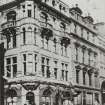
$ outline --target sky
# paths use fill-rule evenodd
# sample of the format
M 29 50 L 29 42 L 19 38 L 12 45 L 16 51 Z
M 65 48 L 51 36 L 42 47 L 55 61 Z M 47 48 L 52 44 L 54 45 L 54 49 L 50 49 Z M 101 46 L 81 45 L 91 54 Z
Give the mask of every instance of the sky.
M 78 8 L 79 7 L 82 9 L 84 17 L 85 16 L 89 15 L 88 14 L 93 17 L 94 21 L 97 22 L 105 22 L 105 0 L 60 0 L 62 1 L 69 5 L 71 7 L 75 6 L 75 4 L 78 4 Z

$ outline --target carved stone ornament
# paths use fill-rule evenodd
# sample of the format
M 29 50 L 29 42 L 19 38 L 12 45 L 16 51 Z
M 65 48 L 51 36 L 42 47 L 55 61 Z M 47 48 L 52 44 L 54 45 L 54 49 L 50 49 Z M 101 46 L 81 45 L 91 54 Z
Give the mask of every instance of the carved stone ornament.
M 36 90 L 37 88 L 40 84 L 38 83 L 25 83 L 21 85 L 23 86 L 25 90 Z

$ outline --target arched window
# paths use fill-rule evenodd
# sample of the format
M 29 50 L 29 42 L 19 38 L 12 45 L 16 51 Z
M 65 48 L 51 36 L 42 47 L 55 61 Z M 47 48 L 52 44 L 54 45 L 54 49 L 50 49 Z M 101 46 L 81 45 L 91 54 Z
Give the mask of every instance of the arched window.
M 35 105 L 35 97 L 33 92 L 28 92 L 26 95 L 26 99 L 30 105 Z
M 26 44 L 26 29 L 25 28 L 21 29 L 23 30 L 23 44 Z

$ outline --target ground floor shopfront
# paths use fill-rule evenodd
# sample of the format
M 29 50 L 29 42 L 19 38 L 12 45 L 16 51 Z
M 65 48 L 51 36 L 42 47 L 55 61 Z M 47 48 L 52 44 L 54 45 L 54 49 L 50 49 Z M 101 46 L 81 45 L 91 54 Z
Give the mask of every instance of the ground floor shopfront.
M 78 94 L 75 96 L 74 97 L 74 104 L 77 105 L 100 105 L 101 101 L 100 100 L 101 96 L 100 98 L 100 90 L 96 89 L 90 88 L 79 86 L 75 86 L 75 92 L 76 90 Z
M 21 78 L 19 81 L 15 82 L 15 80 L 11 82 L 8 82 L 5 86 L 5 100 L 4 105 L 99 105 L 96 103 L 101 103 L 100 99 L 101 95 L 101 92 L 97 89 L 83 87 L 77 86 L 72 86 L 72 84 L 63 82 L 64 83 L 57 81 L 57 82 L 45 80 L 42 79 L 38 80 L 35 79 L 35 82 L 32 78 L 33 81 L 25 79 L 22 82 Z
M 66 85 L 58 83 L 51 83 L 36 81 L 38 82 L 32 82 L 28 81 L 22 82 L 21 80 L 21 83 L 14 83 L 16 82 L 12 83 L 12 82 L 6 85 L 5 88 L 5 105 L 72 105 L 73 103 L 73 92 L 71 88 L 71 86 Z

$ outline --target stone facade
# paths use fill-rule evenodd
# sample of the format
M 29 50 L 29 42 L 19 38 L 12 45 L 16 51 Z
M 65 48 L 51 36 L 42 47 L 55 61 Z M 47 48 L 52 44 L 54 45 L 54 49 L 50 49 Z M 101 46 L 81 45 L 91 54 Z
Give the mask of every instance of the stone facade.
M 99 40 L 97 31 L 94 22 L 93 18 L 90 16 L 82 17 L 82 11 L 77 5 L 71 8 L 67 5 L 61 1 L 57 0 L 12 0 L 8 2 L 0 0 L 3 2 L 0 6 L 0 21 L 1 19 L 0 28 L 1 32 L 0 37 L 4 42 L 5 50 L 6 48 L 4 63 L 4 68 L 5 72 L 4 77 L 7 81 L 5 85 L 5 105 L 54 105 L 52 104 L 59 105 L 72 105 L 70 104 L 79 105 L 92 105 L 95 103 L 101 103 L 101 98 L 99 78 L 99 61 L 98 57 L 100 49 L 99 50 L 98 40 Z
M 100 83 L 101 95 L 102 96 L 101 101 L 102 99 L 102 104 L 105 104 L 105 74 L 104 76 L 105 72 L 105 23 L 101 22 L 102 23 L 98 23 L 97 22 L 96 27 L 98 31 L 98 38 L 99 44 L 98 42 L 99 46 L 98 44 L 99 48 L 99 57 L 98 55 L 99 59 L 98 57 L 99 61 L 99 67 L 100 81 L 99 79 Z

